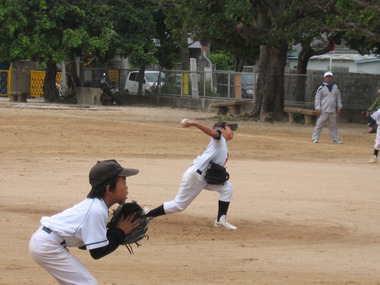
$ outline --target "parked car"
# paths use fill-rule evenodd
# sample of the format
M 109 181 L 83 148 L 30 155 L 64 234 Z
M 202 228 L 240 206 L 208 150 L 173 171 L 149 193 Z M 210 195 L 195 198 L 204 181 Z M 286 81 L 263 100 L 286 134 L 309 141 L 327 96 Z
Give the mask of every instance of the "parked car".
M 143 90 L 145 94 L 153 93 L 154 89 L 154 88 L 158 86 L 159 72 L 159 71 L 146 70 L 144 79 L 143 84 Z M 125 89 L 125 94 L 130 94 L 134 95 L 138 94 L 139 76 L 139 71 L 131 71 L 128 75 L 126 80 Z M 161 82 L 163 82 L 164 77 L 164 73 L 161 73 Z
M 219 94 L 223 97 L 228 97 L 228 89 L 229 87 L 231 97 L 234 97 L 234 72 L 222 72 L 217 74 L 217 90 Z M 252 73 L 241 73 L 241 94 L 242 98 L 249 99 L 254 99 L 254 90 L 256 82 L 256 75 Z
M 254 75 L 252 74 L 242 74 L 241 77 L 241 82 L 242 90 L 241 95 L 242 93 L 242 98 L 246 98 L 253 99 L 255 84 Z

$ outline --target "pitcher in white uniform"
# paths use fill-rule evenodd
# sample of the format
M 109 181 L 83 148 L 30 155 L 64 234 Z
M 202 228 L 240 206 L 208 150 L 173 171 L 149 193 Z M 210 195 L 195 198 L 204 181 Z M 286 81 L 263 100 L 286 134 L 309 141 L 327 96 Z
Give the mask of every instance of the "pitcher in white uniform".
M 152 218 L 163 215 L 182 211 L 188 207 L 189 205 L 203 189 L 219 192 L 218 213 L 213 227 L 235 230 L 238 228 L 228 222 L 226 218 L 228 209 L 232 198 L 233 188 L 231 182 L 227 181 L 222 185 L 211 185 L 206 183 L 204 176 L 212 161 L 217 164 L 224 166 L 228 159 L 228 152 L 227 141 L 232 139 L 238 126 L 236 123 L 230 123 L 223 121 L 219 121 L 211 128 L 192 120 L 188 120 L 181 126 L 186 128 L 192 126 L 196 127 L 211 137 L 210 142 L 204 152 L 194 160 L 192 164 L 183 175 L 178 193 L 174 200 L 164 203 L 160 206 L 150 211 L 147 210 L 147 216 Z
M 105 160 L 97 163 L 91 170 L 89 174 L 89 181 L 92 187 L 86 199 L 60 213 L 49 217 L 45 216 L 41 218 L 39 229 L 32 235 L 29 246 L 30 253 L 35 262 L 45 269 L 61 284 L 98 284 L 96 280 L 81 262 L 69 251 L 68 247 L 77 247 L 88 250 L 94 259 L 101 258 L 117 249 L 123 237 L 139 225 L 139 220 L 133 221 L 135 213 L 121 220 L 115 229 L 109 231 L 106 227 L 109 215 L 107 210 L 116 203 L 124 203 L 128 194 L 126 182 L 126 177 L 138 174 L 138 169 L 125 169 L 115 160 Z

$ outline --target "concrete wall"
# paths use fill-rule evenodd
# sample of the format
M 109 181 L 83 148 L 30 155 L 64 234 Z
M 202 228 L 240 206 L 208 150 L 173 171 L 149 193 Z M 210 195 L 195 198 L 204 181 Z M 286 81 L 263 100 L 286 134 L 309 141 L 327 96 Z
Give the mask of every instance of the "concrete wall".
M 377 90 L 380 89 L 380 75 L 359 73 L 338 72 L 334 72 L 334 81 L 340 88 L 342 94 L 343 108 L 368 108 L 377 97 Z M 304 103 L 314 105 L 315 94 L 318 88 L 323 83 L 323 71 L 317 71 L 313 72 L 309 72 L 306 77 L 305 99 Z M 285 77 L 285 102 L 296 102 L 295 97 L 297 85 L 296 84 L 296 78 L 300 75 L 288 74 Z
M 220 102 L 220 99 L 212 98 L 201 98 L 197 99 L 190 96 L 170 96 L 148 95 L 144 96 L 132 95 L 121 95 L 117 97 L 123 105 L 138 105 L 140 104 L 156 106 L 167 106 L 179 108 L 185 108 L 201 110 L 215 111 L 215 114 L 217 109 L 211 108 L 211 104 L 215 103 Z M 253 101 L 247 100 L 245 105 L 241 106 L 241 112 L 243 113 L 248 112 L 253 109 Z
M 37 66 L 36 62 L 27 60 L 22 60 L 14 63 L 12 63 L 11 80 L 11 90 L 9 91 L 13 91 L 25 93 L 30 93 L 30 70 L 35 70 Z
M 102 89 L 100 88 L 80 87 L 81 88 L 77 88 L 77 100 L 78 104 L 95 105 L 102 105 L 101 99 Z

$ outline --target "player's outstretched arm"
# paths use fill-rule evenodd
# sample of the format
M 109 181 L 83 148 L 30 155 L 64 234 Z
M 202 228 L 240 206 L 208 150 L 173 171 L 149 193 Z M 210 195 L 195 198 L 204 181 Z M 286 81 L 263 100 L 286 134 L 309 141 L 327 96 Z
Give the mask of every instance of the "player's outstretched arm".
M 202 131 L 206 134 L 214 138 L 219 138 L 220 136 L 219 132 L 205 125 L 199 123 L 195 121 L 186 119 L 184 119 L 181 121 L 181 125 L 183 128 L 192 127 L 190 126 L 196 127 Z

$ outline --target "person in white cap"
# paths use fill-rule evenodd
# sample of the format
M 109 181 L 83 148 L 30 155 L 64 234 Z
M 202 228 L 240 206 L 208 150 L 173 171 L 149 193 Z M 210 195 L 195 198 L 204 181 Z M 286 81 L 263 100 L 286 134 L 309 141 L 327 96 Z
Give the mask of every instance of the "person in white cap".
M 337 129 L 336 116 L 340 114 L 342 108 L 342 104 L 341 93 L 338 86 L 334 83 L 333 78 L 333 73 L 329 71 L 324 74 L 324 82 L 318 89 L 315 96 L 315 108 L 318 113 L 318 117 L 314 131 L 312 135 L 312 140 L 315 144 L 319 142 L 320 134 L 325 124 L 327 123 L 330 136 L 334 143 L 341 144 L 344 142 L 340 140 Z
M 380 147 L 380 109 L 378 109 L 378 110 L 371 115 L 371 116 L 375 121 L 376 122 L 378 127 L 377 128 L 376 137 L 374 146 L 374 150 L 373 157 L 369 162 L 370 163 L 376 163 L 377 161 L 379 151 Z
M 139 225 L 140 220 L 133 221 L 135 213 L 121 219 L 116 227 L 110 230 L 106 227 L 109 215 L 108 210 L 114 203 L 124 203 L 128 194 L 126 182 L 126 177 L 138 174 L 138 169 L 125 169 L 115 160 L 105 160 L 97 163 L 91 170 L 89 174 L 89 181 L 92 187 L 87 198 L 72 207 L 50 217 L 45 216 L 40 219 L 41 226 L 32 236 L 29 245 L 29 251 L 34 261 L 49 272 L 60 284 L 99 284 L 78 258 L 70 253 L 67 247 L 77 247 L 88 250 L 93 259 L 101 258 L 117 249 L 125 234 L 129 233 Z
M 147 217 L 153 218 L 163 215 L 182 211 L 188 207 L 190 203 L 194 200 L 203 189 L 214 191 L 219 193 L 218 210 L 217 216 L 214 222 L 214 228 L 222 228 L 236 231 L 237 227 L 228 222 L 226 218 L 228 209 L 232 198 L 233 188 L 232 183 L 228 181 L 220 185 L 212 184 L 208 184 L 204 178 L 211 161 L 222 166 L 226 165 L 229 155 L 227 145 L 227 141 L 232 140 L 235 132 L 239 125 L 235 123 L 229 123 L 225 121 L 219 121 L 214 124 L 212 128 L 209 127 L 192 120 L 186 120 L 181 127 L 187 128 L 192 126 L 197 128 L 206 134 L 211 137 L 210 141 L 205 151 L 194 160 L 192 164 L 183 175 L 177 196 L 171 201 L 166 202 L 156 208 L 151 210 L 145 209 Z

